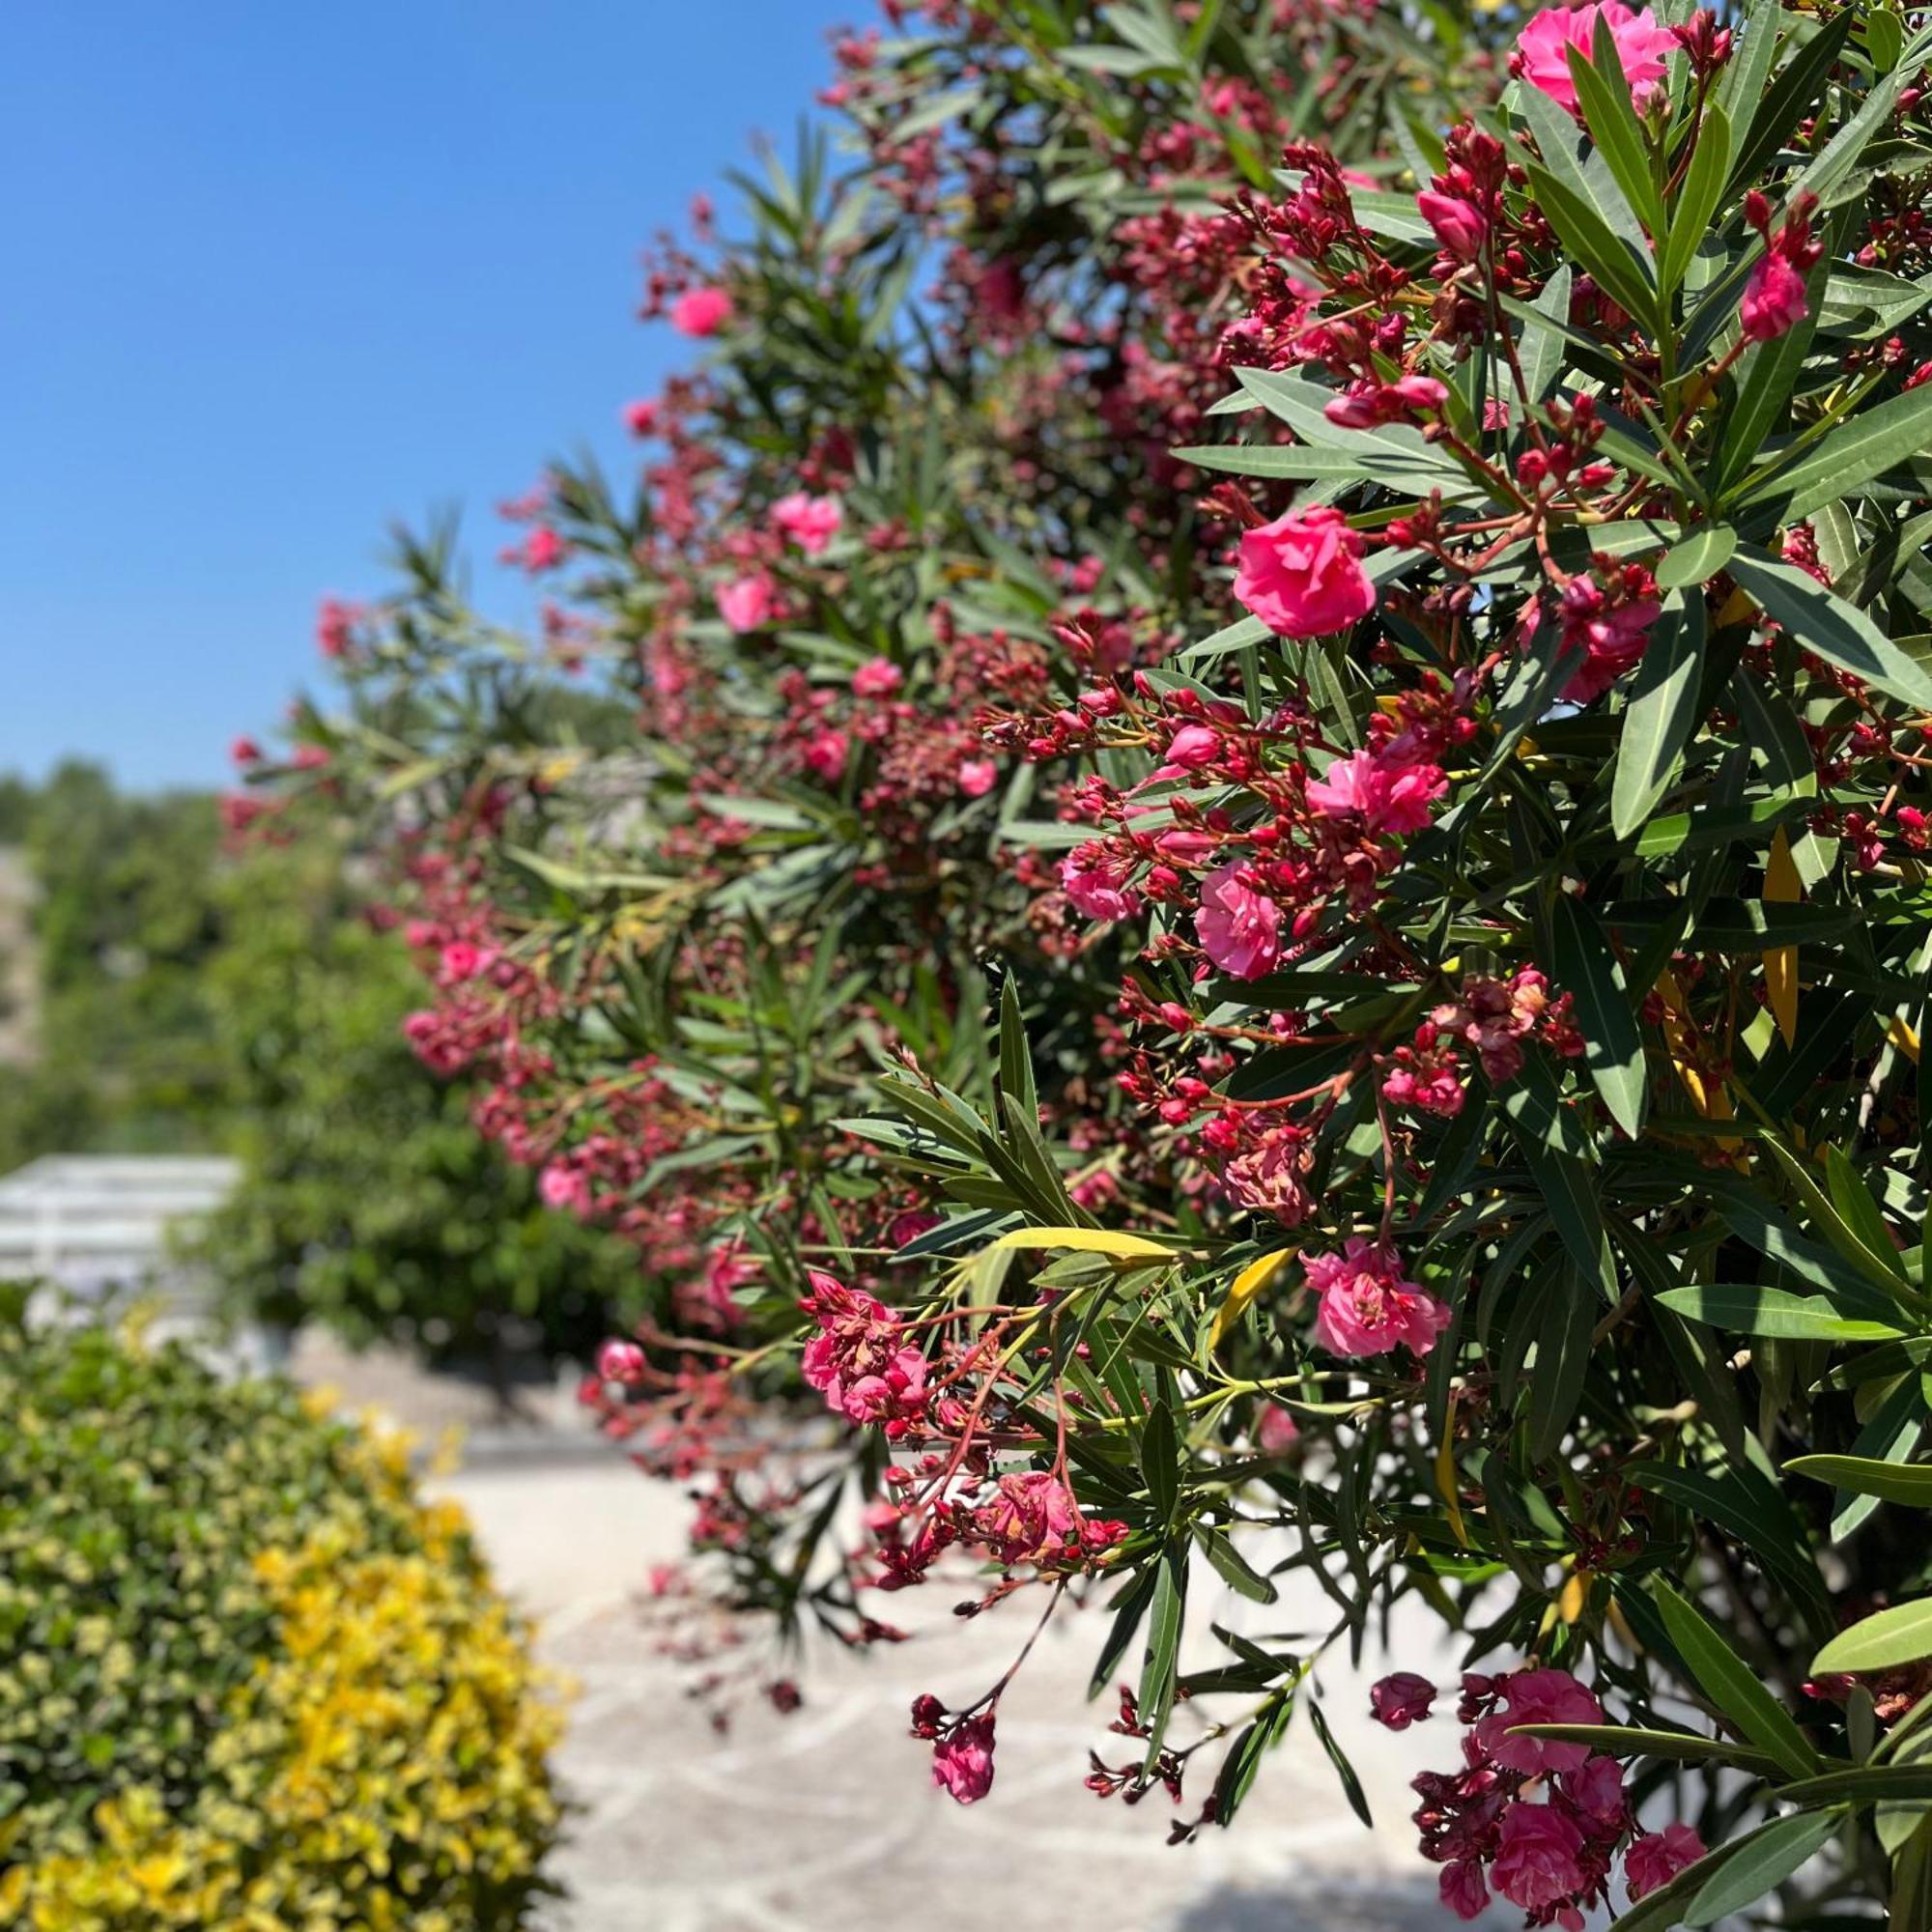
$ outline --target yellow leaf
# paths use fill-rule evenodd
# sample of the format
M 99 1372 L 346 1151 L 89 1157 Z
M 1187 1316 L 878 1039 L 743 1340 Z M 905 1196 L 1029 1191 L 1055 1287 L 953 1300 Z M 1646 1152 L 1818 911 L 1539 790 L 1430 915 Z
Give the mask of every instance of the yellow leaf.
M 1444 1419 L 1443 1434 L 1435 1463 L 1435 1475 L 1437 1491 L 1444 1503 L 1450 1527 L 1460 1547 L 1466 1550 L 1470 1546 L 1460 1504 L 1458 1471 L 1454 1451 L 1456 1393 L 1452 1387 Z
M 1284 1248 L 1260 1257 L 1237 1273 L 1226 1298 L 1215 1315 L 1209 1338 L 1209 1350 L 1218 1348 L 1224 1337 L 1295 1252 L 1293 1248 Z
M 1787 1047 L 1796 1046 L 1798 986 L 1796 947 L 1769 949 L 1763 955 L 1768 1002 Z M 1803 896 L 1803 886 L 1789 847 L 1785 830 L 1780 826 L 1775 834 L 1765 872 L 1764 900 L 1767 904 L 1799 902 Z
M 1913 1026 L 1901 1016 L 1894 1016 L 1888 1029 L 1887 1038 L 1915 1064 L 1919 1062 L 1920 1054 L 1919 1037 Z
M 1174 1251 L 1161 1243 L 1141 1236 L 1105 1230 L 1060 1227 L 1029 1228 L 1011 1231 L 992 1243 L 992 1249 L 1038 1249 L 1098 1253 L 1122 1261 L 1170 1261 L 1175 1259 Z
M 1716 623 L 1719 629 L 1748 620 L 1755 612 L 1758 607 L 1741 587 L 1733 590 L 1717 614 Z
M 1565 1625 L 1574 1625 L 1580 1617 L 1584 1608 L 1591 1579 L 1587 1572 L 1578 1569 L 1568 1577 L 1559 1596 L 1556 1606 L 1559 1617 Z

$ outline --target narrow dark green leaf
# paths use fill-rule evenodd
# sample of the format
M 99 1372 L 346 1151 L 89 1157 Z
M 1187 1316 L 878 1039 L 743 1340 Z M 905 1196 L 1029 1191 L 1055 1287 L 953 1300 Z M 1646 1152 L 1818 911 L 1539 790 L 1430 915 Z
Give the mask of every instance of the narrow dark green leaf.
M 1553 980 L 1573 994 L 1578 1028 L 1584 1037 L 1586 1065 L 1599 1094 L 1615 1123 L 1633 1140 L 1640 1133 L 1647 1106 L 1646 1060 L 1639 1026 L 1621 965 L 1604 929 L 1587 906 L 1573 896 L 1561 895 L 1551 909 Z
M 1836 1833 L 1842 1821 L 1840 1813 L 1830 1811 L 1821 1814 L 1804 1813 L 1777 1820 L 1745 1841 L 1690 1898 L 1682 1922 L 1689 1928 L 1704 1928 L 1756 1901 L 1802 1868 Z
M 1696 1607 L 1660 1577 L 1653 1580 L 1652 1590 L 1672 1641 L 1705 1694 L 1747 1739 L 1773 1757 L 1793 1776 L 1805 1777 L 1817 1771 L 1817 1755 L 1791 1716 Z

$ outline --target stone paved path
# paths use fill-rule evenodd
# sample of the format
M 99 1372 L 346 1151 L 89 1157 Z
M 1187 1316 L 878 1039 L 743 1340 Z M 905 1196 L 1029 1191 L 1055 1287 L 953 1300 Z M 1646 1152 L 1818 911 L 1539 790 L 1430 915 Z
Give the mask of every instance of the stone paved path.
M 1134 1810 L 1083 1790 L 1086 1749 L 1122 1745 L 1104 1730 L 1111 1711 L 1083 1699 L 1099 1624 L 1089 1616 L 1048 1633 L 1001 1708 L 996 1787 L 980 1805 L 958 1808 L 927 1784 L 923 1747 L 906 1736 L 905 1710 L 920 1690 L 964 1703 L 991 1684 L 1023 1640 L 1038 1605 L 1026 1600 L 967 1625 L 948 1614 L 958 1593 L 933 1587 L 894 1601 L 914 1640 L 857 1659 L 820 1655 L 803 1677 L 807 1705 L 788 1719 L 748 1700 L 724 1738 L 681 1690 L 687 1676 L 656 1654 L 632 1598 L 648 1565 L 678 1554 L 684 1504 L 674 1489 L 646 1480 L 617 1459 L 472 1465 L 442 1485 L 469 1508 L 503 1585 L 544 1620 L 544 1653 L 580 1685 L 559 1764 L 580 1811 L 556 1870 L 570 1894 L 549 1914 L 545 1932 L 1451 1932 L 1407 1825 L 1407 1776 L 1454 1743 L 1453 1729 L 1434 1723 L 1396 1738 L 1366 1721 L 1366 1680 L 1343 1669 L 1323 1672 L 1324 1707 L 1362 1776 L 1378 1829 L 1371 1833 L 1350 1813 L 1312 1732 L 1298 1723 L 1266 1769 L 1236 1828 L 1172 1850 L 1163 1842 L 1171 1806 L 1158 1793 Z M 1320 1605 L 1293 1596 L 1265 1610 L 1247 1605 L 1249 1629 L 1316 1628 Z

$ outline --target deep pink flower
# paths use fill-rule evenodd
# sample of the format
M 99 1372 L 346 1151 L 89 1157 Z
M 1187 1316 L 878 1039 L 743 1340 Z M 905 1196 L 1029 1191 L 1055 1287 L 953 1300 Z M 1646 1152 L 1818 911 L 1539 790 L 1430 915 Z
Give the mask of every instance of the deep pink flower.
M 851 674 L 851 690 L 856 696 L 868 698 L 891 696 L 902 687 L 904 680 L 903 671 L 888 658 L 876 657 L 859 666 Z
M 804 755 L 805 763 L 815 775 L 828 783 L 837 781 L 843 775 L 848 755 L 848 740 L 845 733 L 833 727 L 822 727 L 812 733 L 806 745 Z
M 1241 537 L 1235 587 L 1236 599 L 1278 635 L 1304 639 L 1346 629 L 1375 610 L 1376 592 L 1361 565 L 1362 539 L 1332 506 L 1317 506 L 1306 511 L 1290 513 Z
M 1577 1770 L 1563 1774 L 1559 1781 L 1564 1794 L 1594 1829 L 1614 1834 L 1620 1833 L 1627 1809 L 1623 1782 L 1623 1767 L 1615 1758 L 1594 1754 Z
M 582 1213 L 589 1208 L 590 1188 L 587 1177 L 580 1171 L 554 1161 L 544 1167 L 539 1178 L 539 1195 L 545 1205 L 554 1209 Z
M 1411 1672 L 1399 1672 L 1382 1678 L 1370 1688 L 1371 1715 L 1387 1729 L 1401 1731 L 1429 1718 L 1437 1688 L 1429 1680 Z
M 908 1343 L 900 1320 L 870 1294 L 847 1288 L 823 1271 L 810 1270 L 808 1277 L 811 1292 L 802 1299 L 802 1308 L 815 1319 L 820 1330 L 804 1348 L 801 1368 L 805 1381 L 823 1395 L 828 1407 L 857 1424 L 882 1424 L 889 1437 L 900 1435 L 926 1409 L 926 1361 L 922 1351 Z
M 714 287 L 699 287 L 685 291 L 670 307 L 669 320 L 673 328 L 690 337 L 707 337 L 717 332 L 729 321 L 735 309 L 728 293 Z
M 1773 250 L 1762 257 L 1749 272 L 1740 306 L 1740 321 L 1744 335 L 1752 341 L 1765 342 L 1784 334 L 1807 313 L 1804 278 L 1783 254 Z
M 1489 222 L 1484 211 L 1467 197 L 1446 194 L 1435 189 L 1425 189 L 1417 194 L 1418 210 L 1430 225 L 1443 250 L 1463 263 L 1477 260 L 1489 231 Z
M 627 404 L 623 412 L 624 423 L 631 434 L 639 438 L 647 438 L 655 433 L 659 422 L 660 405 L 656 399 L 639 399 Z
M 776 606 L 776 585 L 768 573 L 760 570 L 736 579 L 719 587 L 716 600 L 720 614 L 730 629 L 741 635 L 761 629 L 770 622 Z
M 1233 863 L 1214 871 L 1204 881 L 1195 923 L 1202 946 L 1214 966 L 1243 980 L 1258 978 L 1269 972 L 1280 957 L 1282 910 L 1278 903 L 1241 882 L 1242 866 Z
M 946 1790 L 960 1804 L 970 1804 L 985 1797 L 993 1785 L 995 1716 L 991 1711 L 954 1726 L 936 1742 L 932 1771 L 933 1782 Z
M 816 555 L 824 552 L 842 523 L 842 506 L 835 495 L 814 497 L 803 492 L 795 492 L 777 500 L 771 508 L 772 519 L 782 533 L 808 554 Z
M 1350 1236 L 1340 1254 L 1303 1255 L 1302 1264 L 1310 1288 L 1321 1297 L 1314 1329 L 1318 1343 L 1334 1354 L 1358 1357 L 1385 1353 L 1404 1344 L 1417 1356 L 1427 1355 L 1451 1316 L 1447 1307 L 1414 1283 L 1400 1278 L 1400 1263 L 1392 1250 Z
M 1430 807 L 1447 792 L 1447 779 L 1437 765 L 1395 757 L 1380 750 L 1365 750 L 1333 761 L 1320 780 L 1309 781 L 1305 793 L 1310 808 L 1321 816 L 1359 815 L 1368 834 L 1408 834 L 1425 828 L 1430 820 Z
M 597 1356 L 597 1373 L 603 1380 L 629 1384 L 640 1378 L 645 1371 L 646 1359 L 640 1347 L 634 1340 L 611 1339 L 601 1344 Z
M 1694 1828 L 1675 1822 L 1662 1832 L 1635 1836 L 1626 1849 L 1624 1871 L 1630 1898 L 1633 1903 L 1665 1884 L 1706 1855 L 1706 1847 Z
M 1569 1672 L 1548 1668 L 1517 1672 L 1501 1682 L 1503 1707 L 1479 1721 L 1474 1731 L 1480 1747 L 1497 1764 L 1525 1775 L 1565 1773 L 1579 1770 L 1591 1753 L 1586 1746 L 1509 1735 L 1514 1727 L 1536 1724 L 1595 1724 L 1603 1722 L 1603 1709 L 1595 1695 Z
M 963 760 L 957 770 L 956 777 L 959 789 L 967 798 L 978 798 L 985 795 L 998 781 L 999 770 L 995 760 L 984 758 Z
M 1074 849 L 1061 862 L 1060 884 L 1071 904 L 1087 918 L 1101 921 L 1116 921 L 1130 917 L 1140 906 L 1139 896 L 1126 884 L 1126 867 L 1107 854 L 1104 847 L 1090 843 Z
M 1592 54 L 1599 16 L 1608 25 L 1615 49 L 1640 112 L 1651 88 L 1662 78 L 1674 39 L 1648 8 L 1636 12 L 1615 0 L 1604 0 L 1602 5 L 1591 4 L 1572 9 L 1549 7 L 1536 11 L 1520 35 L 1510 61 L 1510 71 L 1574 113 L 1578 104 L 1565 51 L 1575 44 L 1587 58 Z
M 1440 1902 L 1461 1919 L 1471 1920 L 1481 1916 L 1490 1903 L 1490 1894 L 1481 1863 L 1473 1859 L 1450 1863 L 1443 1867 L 1439 1880 Z
M 1501 1895 L 1529 1912 L 1572 1901 L 1587 1881 L 1580 1860 L 1584 1845 L 1582 1832 L 1571 1818 L 1550 1805 L 1516 1803 L 1504 1812 L 1499 1831 L 1499 1842 L 1491 1876 Z

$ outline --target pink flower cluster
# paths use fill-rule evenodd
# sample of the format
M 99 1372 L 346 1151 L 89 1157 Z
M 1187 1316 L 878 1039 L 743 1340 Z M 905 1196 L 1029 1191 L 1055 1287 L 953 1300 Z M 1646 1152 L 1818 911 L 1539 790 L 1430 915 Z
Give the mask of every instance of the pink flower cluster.
M 1308 1285 L 1319 1298 L 1315 1326 L 1316 1340 L 1332 1353 L 1351 1358 L 1383 1354 L 1403 1345 L 1418 1357 L 1427 1356 L 1451 1318 L 1449 1309 L 1416 1284 L 1401 1278 L 1401 1263 L 1391 1249 L 1351 1236 L 1339 1254 L 1304 1255 L 1301 1259 Z
M 1696 1832 L 1679 1823 L 1654 1834 L 1638 1828 L 1623 1786 L 1622 1767 L 1584 1745 L 1517 1735 L 1521 1726 L 1601 1725 L 1605 1714 L 1595 1694 L 1567 1670 L 1534 1667 L 1493 1676 L 1464 1675 L 1458 1717 L 1464 1726 L 1462 1769 L 1452 1773 L 1423 1772 L 1412 1783 L 1422 1803 L 1415 1814 L 1425 1857 L 1440 1865 L 1442 1903 L 1463 1919 L 1479 1918 L 1495 1894 L 1525 1911 L 1528 1924 L 1582 1932 L 1587 1911 L 1607 1899 L 1612 1859 L 1622 1844 L 1628 1895 L 1634 1902 L 1704 1855 Z M 1377 1683 L 1371 1692 L 1371 1713 L 1385 1726 L 1399 1730 L 1428 1718 L 1435 1688 L 1426 1680 L 1404 1672 Z
M 927 1360 L 923 1350 L 908 1341 L 900 1320 L 871 1295 L 845 1287 L 829 1274 L 814 1270 L 809 1273 L 811 1290 L 800 1306 L 818 1322 L 819 1331 L 805 1347 L 801 1369 L 807 1382 L 824 1396 L 827 1406 L 858 1425 L 879 1424 L 890 1438 L 903 1435 L 925 1419 Z

